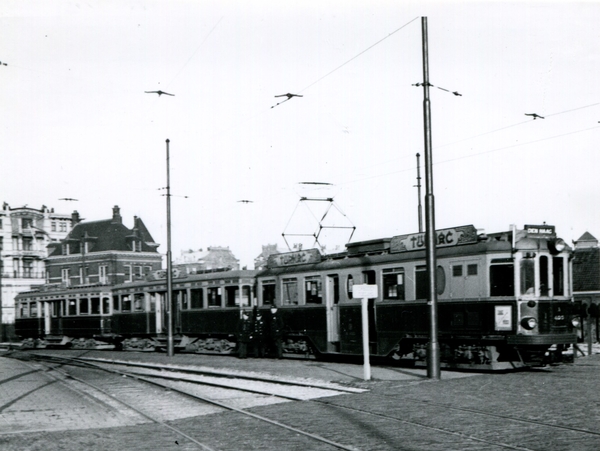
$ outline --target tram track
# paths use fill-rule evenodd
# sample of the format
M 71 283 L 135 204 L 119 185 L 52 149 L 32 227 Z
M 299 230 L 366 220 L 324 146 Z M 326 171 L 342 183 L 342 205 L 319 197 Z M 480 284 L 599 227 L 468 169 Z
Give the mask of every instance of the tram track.
M 198 441 L 182 430 L 169 424 L 155 416 L 149 414 L 118 397 L 106 389 L 65 371 L 60 367 L 71 364 L 83 370 L 88 369 L 102 371 L 128 378 L 173 392 L 183 396 L 252 418 L 287 430 L 291 432 L 336 448 L 349 451 L 358 451 L 355 447 L 336 442 L 300 429 L 216 400 L 194 394 L 187 390 L 181 389 L 169 384 L 160 383 L 153 379 L 166 379 L 179 382 L 208 385 L 201 382 L 192 380 L 183 380 L 175 375 L 142 375 L 131 372 L 110 369 L 94 363 L 84 362 L 76 358 L 34 355 L 28 354 L 28 358 L 32 358 L 39 364 L 47 365 L 49 370 L 60 372 L 67 378 L 90 387 L 95 390 L 118 401 L 125 406 L 148 419 L 169 429 L 197 445 L 202 449 L 209 450 L 214 450 L 207 445 Z M 221 385 L 221 388 L 226 388 L 231 390 L 244 391 L 269 396 L 273 396 L 292 401 L 302 401 L 302 398 L 287 396 L 259 390 L 255 390 L 227 385 Z M 209 384 L 216 387 L 218 384 Z
M 422 430 L 452 436 L 459 440 L 473 442 L 488 446 L 491 449 L 508 449 L 522 451 L 537 451 L 542 448 L 521 443 L 510 443 L 501 439 L 501 422 L 509 421 L 522 425 L 523 431 L 527 431 L 527 426 L 535 426 L 561 432 L 568 431 L 573 434 L 579 434 L 598 437 L 600 433 L 588 429 L 573 427 L 526 418 L 522 418 L 499 412 L 489 412 L 479 409 L 413 398 L 399 398 L 392 400 L 380 394 L 371 393 L 367 395 L 385 399 L 392 404 L 408 402 L 420 407 L 411 410 L 420 412 L 421 418 L 414 419 L 411 415 L 393 414 L 394 409 L 369 408 L 369 409 L 343 404 L 348 398 L 317 398 L 313 399 L 270 391 L 232 385 L 228 383 L 211 382 L 194 379 L 195 377 L 208 375 L 227 380 L 235 379 L 238 375 L 221 373 L 214 371 L 199 371 L 193 377 L 194 371 L 186 368 L 178 374 L 178 369 L 159 365 L 127 362 L 123 366 L 129 366 L 136 369 L 116 373 L 140 380 L 168 390 L 179 390 L 172 384 L 200 384 L 280 398 L 292 401 L 302 401 L 337 409 L 342 409 L 353 414 L 354 421 L 358 421 L 362 424 L 372 424 L 373 429 L 392 430 L 401 424 L 416 430 Z M 438 424 L 436 419 L 448 414 L 453 411 L 465 418 L 475 415 L 492 420 L 474 433 L 470 433 L 465 421 L 457 421 L 455 427 L 450 427 L 442 422 Z M 199 397 L 203 401 L 225 409 L 268 422 L 296 433 L 305 434 L 300 428 L 288 426 L 244 410 L 226 405 L 220 402 Z M 87 362 L 98 359 L 74 358 L 70 363 L 79 367 L 97 366 L 98 362 Z M 247 381 L 266 382 L 266 377 L 241 376 Z M 335 443 L 330 443 L 326 438 L 324 442 L 339 449 L 357 449 Z M 64 357 L 59 357 L 54 362 L 64 364 Z M 102 365 L 121 365 L 113 361 Z M 314 388 L 317 384 L 299 384 Z M 295 383 L 283 381 L 289 387 Z M 353 392 L 353 389 L 346 389 L 345 394 Z M 161 384 L 157 380 L 168 381 Z M 368 417 L 374 420 L 364 420 Z M 398 450 L 404 449 L 399 445 Z

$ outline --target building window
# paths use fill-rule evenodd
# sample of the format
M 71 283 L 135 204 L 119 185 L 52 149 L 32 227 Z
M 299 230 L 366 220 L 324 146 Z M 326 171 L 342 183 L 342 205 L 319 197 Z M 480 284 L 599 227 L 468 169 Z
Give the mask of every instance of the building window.
M 57 230 L 56 223 L 57 222 L 53 221 L 51 223 L 51 230 L 52 232 L 56 232 Z
M 63 268 L 61 271 L 61 277 L 62 283 L 66 285 L 66 286 L 70 286 L 70 269 L 68 268 Z
M 26 230 L 31 228 L 33 224 L 33 220 L 30 218 L 21 218 L 21 222 L 22 230 Z
M 383 269 L 383 286 L 384 294 L 383 298 L 390 300 L 405 300 L 404 277 L 404 270 L 401 268 L 395 268 L 391 269 Z
M 33 268 L 33 262 L 30 260 L 23 260 L 23 277 L 26 278 L 30 278 L 34 277 Z
M 22 242 L 23 250 L 26 251 L 32 251 L 33 249 L 33 239 L 29 237 L 24 237 L 22 238 Z
M 320 275 L 319 276 L 306 278 L 305 283 L 305 300 L 307 304 L 322 304 L 323 299 L 322 298 L 323 294 L 322 289 L 322 283 Z
M 106 284 L 107 282 L 107 266 L 100 266 L 99 269 L 99 282 L 103 284 Z
M 131 282 L 132 280 L 132 266 L 130 265 L 124 265 L 124 281 L 127 282 Z
M 61 232 L 66 232 L 67 230 L 67 224 L 65 222 L 61 221 L 59 224 L 60 233 Z

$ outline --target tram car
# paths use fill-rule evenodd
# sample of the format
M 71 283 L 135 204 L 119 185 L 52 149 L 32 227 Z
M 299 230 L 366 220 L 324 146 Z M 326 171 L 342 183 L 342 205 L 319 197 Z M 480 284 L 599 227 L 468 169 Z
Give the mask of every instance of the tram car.
M 298 355 L 319 358 L 362 355 L 362 323 L 361 300 L 353 296 L 353 286 L 366 284 L 377 287 L 377 296 L 368 300 L 369 349 L 372 357 L 425 365 L 429 335 L 428 281 L 424 233 L 418 233 L 347 244 L 344 252 L 326 255 L 315 249 L 270 255 L 266 269 L 216 272 L 201 274 L 174 274 L 172 280 L 174 346 L 177 351 L 206 353 L 235 354 L 238 348 L 237 334 L 242 312 L 262 312 L 267 332 L 270 307 L 276 307 L 283 326 L 283 356 Z M 542 364 L 550 349 L 563 349 L 576 342 L 579 319 L 572 302 L 572 249 L 556 235 L 554 226 L 529 226 L 500 233 L 481 234 L 471 225 L 436 231 L 436 276 L 438 307 L 438 335 L 442 366 L 451 368 L 508 369 Z M 166 271 L 152 273 L 147 279 L 110 286 L 55 288 L 46 286 L 39 290 L 19 294 L 16 299 L 16 332 L 31 345 L 150 351 L 165 349 L 167 344 L 168 316 Z
M 480 234 L 470 225 L 437 231 L 436 272 L 441 363 L 443 367 L 486 369 L 507 369 L 540 364 L 551 346 L 560 350 L 576 342 L 575 330 L 580 322 L 572 310 L 571 275 L 571 249 L 556 234 L 553 226 L 527 226 L 523 229 L 487 235 Z M 377 285 L 377 297 L 368 300 L 368 342 L 371 356 L 414 361 L 416 365 L 425 365 L 429 335 L 428 281 L 424 233 L 347 244 L 345 253 L 323 256 L 316 249 L 270 256 L 267 269 L 257 276 L 258 305 L 277 304 L 289 331 L 288 339 L 306 340 L 315 353 L 325 355 L 362 355 L 362 329 L 361 300 L 353 297 L 353 285 L 358 284 Z
M 43 286 L 35 290 L 18 294 L 15 299 L 16 305 L 16 317 L 15 326 L 16 334 L 22 338 L 22 346 L 26 348 L 65 347 L 72 347 L 82 349 L 113 349 L 115 345 L 115 335 L 112 331 L 112 311 L 111 306 L 112 292 L 110 286 L 63 287 L 59 284 L 52 284 Z

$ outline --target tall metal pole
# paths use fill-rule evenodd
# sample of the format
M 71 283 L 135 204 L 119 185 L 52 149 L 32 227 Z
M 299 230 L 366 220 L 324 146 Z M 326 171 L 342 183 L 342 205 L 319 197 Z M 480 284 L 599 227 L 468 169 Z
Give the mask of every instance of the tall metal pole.
M 426 194 L 425 198 L 426 218 L 426 255 L 428 279 L 430 315 L 430 338 L 427 355 L 428 361 L 427 372 L 430 379 L 440 379 L 440 349 L 438 341 L 438 323 L 436 277 L 436 242 L 433 185 L 432 152 L 431 114 L 429 94 L 428 41 L 427 18 L 422 16 L 423 81 L 424 97 L 423 107 L 424 116 L 425 160 L 425 176 Z
M 167 355 L 171 358 L 174 354 L 174 341 L 173 337 L 174 315 L 172 297 L 172 275 L 171 236 L 171 207 L 170 203 L 171 199 L 170 190 L 170 163 L 169 146 L 170 140 L 166 138 L 166 155 L 167 177 L 166 195 L 167 215 L 167 310 L 167 335 Z
M 416 185 L 418 189 L 418 221 L 419 227 L 418 229 L 419 233 L 423 232 L 422 215 L 421 192 L 421 187 L 420 164 L 420 154 L 418 153 L 416 154 L 417 164 L 417 185 Z

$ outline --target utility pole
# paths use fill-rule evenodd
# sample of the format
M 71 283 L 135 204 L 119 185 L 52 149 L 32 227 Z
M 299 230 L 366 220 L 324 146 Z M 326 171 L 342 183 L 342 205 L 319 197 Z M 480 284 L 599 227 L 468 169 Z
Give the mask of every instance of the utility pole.
M 417 183 L 416 187 L 418 188 L 418 221 L 419 227 L 418 229 L 419 233 L 423 232 L 422 217 L 421 191 L 421 187 L 420 164 L 420 154 L 418 153 L 416 154 L 417 164 Z
M 426 193 L 425 197 L 426 219 L 426 257 L 428 278 L 430 315 L 430 338 L 427 355 L 428 362 L 427 371 L 429 379 L 440 379 L 440 349 L 438 339 L 438 321 L 436 275 L 436 242 L 433 186 L 432 153 L 431 113 L 429 93 L 428 40 L 427 17 L 422 17 L 422 42 L 423 64 L 423 80 L 424 100 L 423 104 L 424 122 L 425 166 L 425 177 Z
M 174 317 L 172 297 L 172 267 L 171 244 L 171 207 L 170 203 L 171 199 L 170 190 L 170 165 L 169 146 L 170 140 L 166 138 L 166 156 L 167 178 L 166 194 L 167 216 L 167 298 L 166 296 L 167 312 L 167 355 L 171 358 L 174 354 L 174 340 L 173 335 Z

